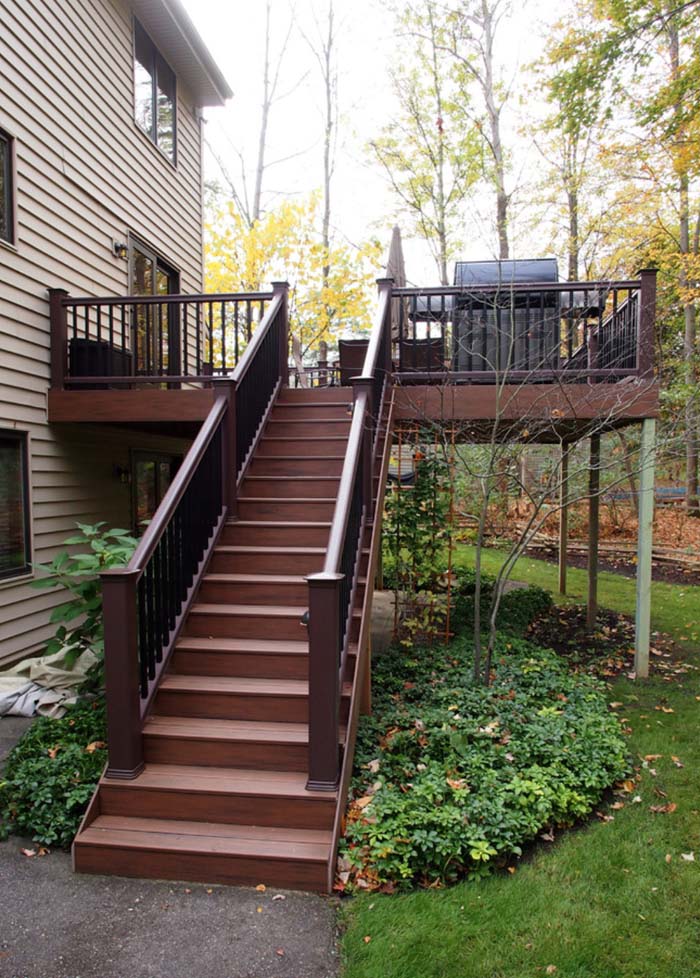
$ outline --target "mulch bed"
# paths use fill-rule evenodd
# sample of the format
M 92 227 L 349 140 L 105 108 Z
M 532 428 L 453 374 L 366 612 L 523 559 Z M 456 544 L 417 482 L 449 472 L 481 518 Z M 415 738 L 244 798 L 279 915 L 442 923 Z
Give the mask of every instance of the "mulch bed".
M 652 581 L 688 585 L 700 585 L 700 574 L 669 564 L 652 562 Z M 636 563 L 626 558 L 605 559 L 599 558 L 598 565 L 600 570 L 609 571 L 633 579 L 636 575 Z M 526 555 L 554 564 L 558 564 L 558 557 L 550 551 L 534 547 L 526 548 Z M 574 554 L 568 553 L 567 558 L 567 566 L 583 569 L 587 568 L 587 554 Z
M 632 673 L 634 666 L 634 622 L 632 618 L 606 609 L 599 609 L 595 632 L 589 633 L 586 626 L 586 606 L 555 606 L 530 625 L 526 637 L 538 645 L 553 649 L 560 655 L 568 659 L 572 670 L 591 673 L 602 678 L 613 678 L 621 673 Z M 685 671 L 685 667 L 678 660 L 683 654 L 674 644 L 669 636 L 659 633 L 652 633 L 651 667 L 672 682 L 679 669 Z

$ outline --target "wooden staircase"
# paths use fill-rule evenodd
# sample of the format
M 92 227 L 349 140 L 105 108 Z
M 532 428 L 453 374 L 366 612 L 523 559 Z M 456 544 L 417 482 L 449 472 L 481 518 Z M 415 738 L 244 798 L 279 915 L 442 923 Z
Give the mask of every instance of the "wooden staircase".
M 322 571 L 350 426 L 352 391 L 347 388 L 280 390 L 239 490 L 237 517 L 223 526 L 143 726 L 145 767 L 132 781 L 103 777 L 73 847 L 76 871 L 224 883 L 265 884 L 326 891 L 337 833 L 339 792 L 307 790 L 309 689 L 307 628 L 302 619 L 309 605 L 306 575 Z M 345 682 L 341 690 L 341 744 L 345 741 L 369 550 L 363 547 Z

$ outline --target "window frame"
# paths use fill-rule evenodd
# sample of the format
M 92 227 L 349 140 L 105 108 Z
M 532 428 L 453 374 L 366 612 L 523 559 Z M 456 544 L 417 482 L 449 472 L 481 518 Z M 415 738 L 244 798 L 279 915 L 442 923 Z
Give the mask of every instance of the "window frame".
M 15 171 L 15 144 L 14 137 L 6 130 L 0 127 L 0 141 L 4 143 L 6 147 L 5 175 L 6 179 L 6 186 L 3 203 L 7 206 L 8 217 L 7 221 L 8 237 L 3 236 L 0 232 L 0 244 L 16 248 L 16 195 L 15 190 L 16 186 Z
M 163 158 L 176 168 L 178 160 L 177 146 L 178 142 L 178 113 L 177 109 L 178 95 L 177 75 L 138 19 L 133 17 L 132 42 L 133 66 L 132 76 L 133 86 L 133 120 L 136 127 L 158 151 Z M 173 86 L 172 156 L 158 144 L 158 74 L 159 62 L 172 76 Z M 151 126 L 150 131 L 141 125 L 136 115 L 137 102 L 136 81 L 136 65 L 142 65 L 151 75 Z M 147 67 L 137 56 L 137 37 L 140 32 L 142 41 L 148 48 L 150 63 Z
M 10 583 L 14 583 L 17 579 L 24 579 L 33 574 L 32 554 L 31 499 L 30 454 L 29 432 L 12 428 L 0 428 L 0 440 L 6 439 L 17 442 L 20 446 L 21 457 L 20 461 L 21 469 L 22 491 L 24 564 L 20 567 L 12 570 L 4 571 L 0 570 L 0 586 Z

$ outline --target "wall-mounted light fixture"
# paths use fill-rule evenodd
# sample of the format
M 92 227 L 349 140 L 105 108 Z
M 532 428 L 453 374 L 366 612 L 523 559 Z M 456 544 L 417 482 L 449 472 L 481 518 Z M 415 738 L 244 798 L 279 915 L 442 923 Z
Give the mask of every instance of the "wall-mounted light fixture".
M 116 257 L 125 260 L 128 258 L 128 246 L 126 243 L 122 242 L 113 241 L 113 252 Z

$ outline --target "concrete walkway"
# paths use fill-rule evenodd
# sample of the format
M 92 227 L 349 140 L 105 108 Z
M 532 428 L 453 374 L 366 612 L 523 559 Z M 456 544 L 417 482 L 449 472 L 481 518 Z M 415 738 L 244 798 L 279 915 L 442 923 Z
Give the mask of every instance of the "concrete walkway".
M 43 857 L 28 858 L 20 853 L 21 847 L 36 848 L 32 843 L 14 837 L 0 846 L 0 978 L 334 978 L 338 971 L 335 925 L 335 900 L 318 896 L 268 889 L 264 892 L 248 889 L 73 875 L 68 854 L 57 850 Z

